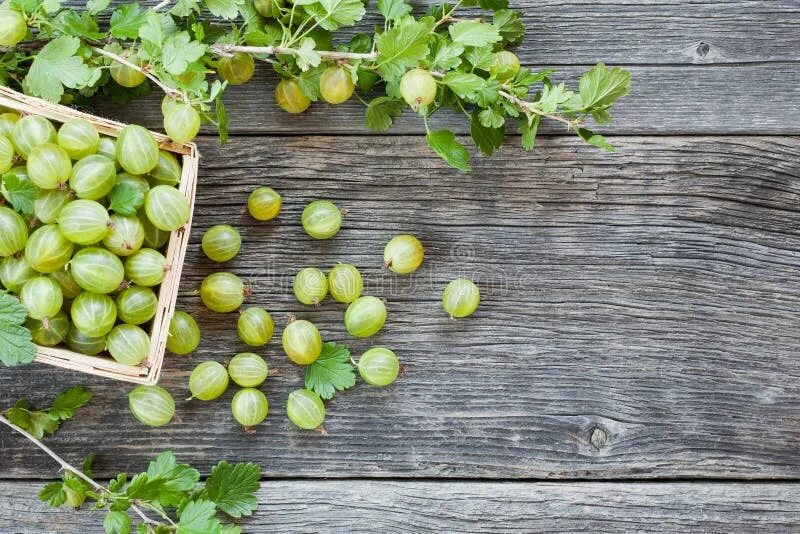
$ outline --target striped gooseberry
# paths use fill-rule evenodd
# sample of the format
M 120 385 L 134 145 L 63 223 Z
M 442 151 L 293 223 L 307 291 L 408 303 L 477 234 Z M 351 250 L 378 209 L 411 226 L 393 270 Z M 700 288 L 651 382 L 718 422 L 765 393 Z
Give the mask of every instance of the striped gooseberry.
M 328 287 L 331 295 L 336 301 L 344 303 L 350 303 L 360 297 L 363 289 L 363 279 L 358 269 L 351 264 L 339 263 L 331 269 L 328 275 Z
M 252 307 L 244 310 L 240 315 L 237 322 L 237 328 L 238 334 L 241 340 L 248 345 L 253 346 L 261 346 L 270 341 L 274 333 L 274 322 L 271 316 L 265 309 L 258 307 Z
M 313 391 L 306 389 L 298 389 L 289 394 L 286 409 L 287 415 L 291 422 L 301 429 L 310 430 L 318 428 L 323 424 L 326 412 L 325 407 L 320 397 Z
M 48 276 L 57 282 L 60 286 L 65 299 L 73 299 L 79 295 L 83 290 L 80 286 L 77 285 L 69 271 L 65 269 L 60 269 L 49 274 Z
M 158 306 L 158 297 L 151 288 L 133 285 L 125 289 L 118 294 L 116 298 L 116 303 L 119 319 L 125 323 L 136 325 L 140 325 L 149 321 L 155 316 Z
M 148 218 L 144 210 L 140 210 L 137 216 L 142 225 L 144 232 L 144 243 L 149 247 L 153 249 L 159 249 L 165 245 L 169 240 L 170 236 L 170 232 L 157 228 Z
M 267 378 L 269 373 L 269 369 L 267 364 L 263 358 L 255 353 L 246 352 L 235 355 L 228 364 L 228 372 L 232 380 L 238 385 L 242 387 L 256 387 L 262 384 Z
M 242 305 L 245 295 L 246 289 L 240 278 L 231 273 L 223 272 L 218 272 L 210 275 L 202 282 L 200 290 L 201 299 L 207 308 L 212 311 L 220 313 L 226 313 L 234 311 Z
M 100 137 L 98 132 L 91 123 L 83 119 L 77 118 L 64 122 L 58 130 L 57 137 L 58 144 L 67 152 L 71 159 L 78 160 L 86 156 L 97 153 L 100 142 Z
M 263 221 L 274 219 L 280 212 L 282 205 L 282 200 L 280 195 L 274 189 L 267 187 L 259 187 L 252 192 L 249 196 L 247 206 L 249 212 L 255 219 Z
M 46 318 L 55 316 L 61 309 L 63 302 L 63 294 L 58 283 L 48 277 L 40 276 L 27 281 L 22 287 L 19 296 L 20 301 L 25 307 L 30 318 L 38 320 L 42 320 Z
M 201 125 L 201 117 L 197 110 L 190 104 L 176 102 L 166 107 L 163 117 L 163 123 L 164 129 L 169 137 L 174 141 L 178 143 L 187 143 L 194 139 L 198 133 Z
M 124 170 L 134 175 L 142 175 L 148 173 L 158 164 L 159 150 L 155 139 L 149 131 L 138 125 L 127 125 L 120 132 L 116 141 L 115 151 L 116 159 Z
M 189 377 L 189 388 L 193 398 L 203 401 L 210 401 L 216 399 L 225 393 L 229 383 L 229 379 L 228 372 L 223 365 L 215 361 L 207 361 L 197 365 Z
M 89 245 L 97 243 L 105 238 L 109 231 L 110 217 L 105 207 L 94 200 L 78 199 L 70 202 L 63 207 L 58 216 L 58 226 L 64 236 L 74 243 L 81 245 Z
M 436 81 L 431 74 L 427 70 L 416 68 L 405 73 L 401 79 L 400 84 L 400 94 L 407 104 L 416 112 L 420 107 L 429 105 L 434 101 L 437 91 L 437 86 Z
M 75 193 L 77 197 L 92 200 L 98 200 L 108 195 L 115 185 L 116 177 L 114 162 L 102 154 L 92 154 L 81 159 L 73 166 L 69 181 L 69 185 Z
M 213 261 L 218 262 L 225 262 L 235 257 L 238 253 L 241 247 L 241 237 L 238 231 L 234 227 L 224 224 L 212 226 L 203 234 L 201 245 L 202 249 L 207 257 Z
M 143 248 L 126 258 L 124 266 L 125 270 L 125 276 L 132 282 L 137 285 L 150 287 L 155 286 L 161 283 L 169 269 L 166 258 L 159 252 L 153 249 L 147 248 Z
M 19 120 L 21 116 L 17 113 L 8 111 L 0 113 L 0 134 L 6 137 L 13 142 L 13 131 L 16 124 Z
M 115 182 L 115 187 L 124 184 L 126 184 L 139 191 L 142 195 L 144 197 L 150 188 L 149 182 L 141 176 L 135 176 L 125 172 L 121 172 L 116 175 Z
M 9 256 L 0 260 L 0 284 L 11 292 L 17 293 L 27 281 L 39 275 L 28 263 L 23 254 L 18 256 Z
M 26 115 L 15 124 L 12 135 L 12 141 L 16 150 L 23 158 L 27 158 L 31 150 L 37 146 L 48 143 L 57 143 L 57 135 L 54 125 L 47 119 L 38 115 Z
M 355 337 L 369 337 L 380 331 L 384 325 L 387 318 L 387 311 L 384 302 L 379 298 L 372 296 L 362 296 L 350 304 L 346 310 L 344 320 L 346 328 L 351 335 Z
M 90 336 L 80 331 L 76 327 L 72 326 L 69 331 L 65 340 L 68 347 L 72 350 L 79 353 L 87 355 L 96 355 L 104 351 L 106 346 L 106 340 L 105 336 Z
M 296 297 L 301 303 L 308 305 L 319 305 L 322 300 L 327 296 L 328 290 L 328 283 L 326 275 L 320 270 L 312 267 L 308 267 L 303 269 L 296 274 L 293 284 L 293 290 Z
M 303 227 L 307 234 L 313 238 L 318 239 L 327 239 L 332 237 L 338 233 L 341 227 L 342 219 L 342 211 L 333 203 L 326 200 L 318 200 L 310 203 L 305 207 L 302 213 L 301 219 Z
M 68 334 L 70 327 L 69 321 L 65 312 L 60 311 L 53 316 L 43 320 L 27 319 L 25 324 L 31 334 L 33 342 L 38 345 L 52 347 L 57 345 L 65 340 Z
M 109 353 L 116 361 L 125 365 L 138 365 L 147 358 L 150 350 L 150 339 L 146 332 L 138 326 L 129 324 L 121 324 L 114 327 L 108 334 L 106 338 L 106 347 Z
M 0 10 L 0 46 L 14 46 L 24 39 L 27 32 L 27 25 L 25 17 L 18 11 L 12 9 L 5 4 Z
M 412 235 L 401 234 L 394 237 L 388 242 L 384 250 L 384 263 L 387 268 L 398 274 L 409 274 L 417 270 L 420 266 L 424 258 L 424 248 L 418 239 Z
M 264 394 L 259 390 L 252 388 L 246 388 L 237 392 L 234 396 L 231 403 L 231 409 L 234 419 L 247 430 L 263 422 L 268 413 L 268 402 Z
M 146 79 L 145 74 L 134 68 L 117 61 L 112 61 L 109 68 L 109 72 L 113 80 L 122 87 L 132 88 L 141 85 Z M 139 62 L 138 57 L 134 54 L 123 52 L 123 58 L 136 66 Z
M 45 224 L 51 224 L 57 222 L 60 213 L 64 206 L 72 200 L 72 196 L 68 191 L 60 189 L 51 189 L 49 190 L 40 190 L 36 200 L 34 202 L 34 213 L 37 219 Z
M 319 332 L 315 325 L 308 321 L 290 319 L 282 334 L 282 346 L 289 359 L 295 363 L 301 365 L 308 365 L 314 362 L 320 355 L 322 348 L 322 340 Z
M 142 224 L 137 217 L 114 214 L 109 217 L 109 228 L 108 232 L 103 240 L 103 245 L 110 251 L 119 256 L 125 257 L 133 254 L 139 250 L 143 245 L 145 234 Z
M 105 136 L 101 136 L 99 142 L 98 147 L 97 154 L 102 155 L 113 161 L 115 165 L 115 169 L 118 170 L 122 168 L 116 160 L 116 139 L 109 137 Z
M 184 194 L 175 188 L 170 186 L 161 185 L 152 188 L 146 195 L 144 208 L 148 219 L 158 228 L 165 231 L 174 231 L 184 226 L 189 220 L 190 210 L 188 201 Z
M 42 273 L 50 273 L 63 268 L 70 261 L 74 248 L 73 243 L 64 236 L 56 224 L 49 224 L 36 229 L 30 236 L 25 246 L 25 255 L 31 267 Z
M 240 85 L 245 83 L 251 79 L 255 69 L 255 64 L 251 55 L 244 53 L 236 53 L 231 57 L 223 57 L 218 60 L 218 71 L 221 77 L 231 85 Z
M 70 309 L 70 313 L 73 325 L 84 334 L 91 337 L 97 337 L 106 336 L 114 326 L 117 316 L 116 306 L 112 298 L 107 295 L 88 292 L 83 292 L 74 299 Z
M 28 228 L 23 217 L 13 210 L 5 206 L 0 206 L 0 228 L 2 228 L 2 232 L 0 232 L 0 256 L 5 257 L 15 254 L 25 248 L 29 235 Z
M 70 273 L 77 284 L 86 291 L 102 294 L 106 294 L 118 289 L 125 278 L 125 270 L 122 262 L 116 255 L 109 251 L 98 247 L 90 247 L 79 250 L 70 261 Z
M 398 376 L 400 367 L 398 359 L 394 352 L 387 348 L 383 347 L 375 347 L 368 350 L 363 354 L 358 362 L 359 375 L 369 384 L 380 387 L 386 386 L 394 382 Z
M 493 54 L 492 62 L 489 71 L 491 76 L 501 82 L 505 82 L 514 78 L 520 69 L 520 59 L 513 53 L 506 50 L 501 50 Z
M 343 67 L 337 66 L 330 66 L 321 74 L 319 84 L 320 93 L 323 99 L 327 102 L 335 105 L 340 104 L 348 100 L 352 95 L 355 89 L 355 84 L 349 71 Z
M 181 165 L 173 154 L 164 150 L 160 150 L 158 160 L 156 166 L 149 172 L 148 177 L 153 186 L 160 185 L 168 185 L 175 186 L 180 182 L 182 171 Z
M 13 165 L 16 154 L 13 144 L 7 136 L 0 134 L 0 172 L 4 172 L 11 168 Z
M 148 386 L 144 385 L 134 388 L 129 394 L 129 408 L 134 417 L 142 423 L 151 427 L 159 427 L 167 425 L 173 419 L 175 412 L 175 402 L 173 397 L 164 389 L 158 386 Z
M 452 318 L 460 318 L 469 316 L 476 310 L 480 302 L 480 293 L 478 288 L 471 280 L 460 278 L 450 282 L 446 287 L 443 293 L 442 303 L 444 308 Z
M 166 346 L 169 351 L 177 355 L 186 355 L 196 350 L 199 345 L 201 338 L 201 332 L 194 318 L 187 313 L 181 310 L 175 310 L 173 317 L 170 323 L 168 337 Z
M 299 85 L 295 80 L 283 79 L 277 85 L 275 91 L 275 99 L 280 108 L 289 113 L 294 114 L 302 113 L 310 106 L 311 102 L 309 98 L 303 93 Z

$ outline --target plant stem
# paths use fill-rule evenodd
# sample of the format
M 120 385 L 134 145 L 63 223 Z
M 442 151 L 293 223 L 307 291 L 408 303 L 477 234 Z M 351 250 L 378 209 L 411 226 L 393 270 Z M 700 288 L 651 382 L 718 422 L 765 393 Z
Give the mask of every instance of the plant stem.
M 211 45 L 211 49 L 214 54 L 225 57 L 231 57 L 234 53 L 239 52 L 254 54 L 264 54 L 268 55 L 287 54 L 296 54 L 296 49 L 290 47 L 272 46 L 259 47 L 255 46 L 242 46 L 222 44 Z M 358 53 L 331 51 L 316 51 L 321 57 L 334 60 L 341 59 L 354 59 L 373 60 L 377 58 L 377 53 L 373 52 L 369 53 Z
M 69 471 L 89 484 L 96 490 L 107 493 L 111 493 L 108 489 L 92 479 L 80 470 L 76 468 L 56 454 L 53 450 L 25 430 L 11 422 L 4 416 L 0 414 L 0 422 L 19 433 L 47 454 L 60 465 L 63 470 Z M 150 518 L 136 505 L 132 504 L 131 508 L 145 523 L 154 524 L 159 524 L 158 522 Z
M 548 113 L 544 112 L 536 107 L 531 103 L 523 100 L 501 89 L 499 93 L 502 97 L 518 106 L 522 111 L 544 117 L 564 123 L 570 128 L 571 128 L 583 122 L 577 119 L 569 119 L 561 115 Z
M 172 0 L 162 0 L 161 2 L 152 8 L 154 11 L 158 11 L 163 8 L 167 6 L 171 3 Z
M 96 47 L 92 47 L 92 51 L 109 58 L 143 74 L 166 93 L 167 95 L 180 97 L 184 102 L 188 102 L 188 96 L 184 93 L 168 86 L 161 82 L 160 80 L 145 69 L 137 65 L 118 55 L 103 49 Z

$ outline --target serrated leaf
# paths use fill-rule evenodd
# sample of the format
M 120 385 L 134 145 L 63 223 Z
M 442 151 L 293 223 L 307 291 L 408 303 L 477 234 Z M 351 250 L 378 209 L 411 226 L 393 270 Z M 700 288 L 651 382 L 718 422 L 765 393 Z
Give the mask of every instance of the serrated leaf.
M 448 29 L 453 42 L 466 46 L 481 47 L 501 41 L 501 37 L 497 28 L 492 24 L 475 21 L 462 21 L 452 25 Z
M 0 292 L 0 324 L 8 324 L 19 325 L 23 324 L 27 315 L 27 311 L 26 309 L 17 298 L 7 293 Z
M 313 67 L 317 67 L 321 62 L 321 57 L 317 51 L 315 50 L 316 44 L 315 40 L 310 37 L 305 37 L 299 41 L 298 45 L 295 49 L 294 55 L 298 66 L 302 71 L 307 71 Z
M 409 67 L 416 66 L 418 62 L 427 56 L 429 52 L 428 42 L 433 26 L 432 21 L 424 18 L 419 21 L 412 21 L 395 27 L 383 33 L 376 37 L 376 46 L 378 54 L 376 65 L 378 71 L 385 80 L 390 81 L 399 79 Z
M 198 41 L 193 41 L 187 32 L 180 32 L 170 36 L 164 41 L 162 61 L 166 71 L 176 76 L 182 74 L 186 71 L 189 64 L 194 62 L 204 55 L 207 47 L 202 43 Z
M 121 39 L 136 39 L 139 35 L 139 31 L 146 19 L 147 12 L 141 9 L 138 4 L 125 4 L 115 9 L 110 19 L 110 32 L 112 36 Z
M 241 7 L 245 2 L 245 0 L 205 0 L 205 5 L 213 15 L 229 20 L 235 19 L 238 15 Z
M 318 23 L 320 27 L 326 30 L 333 31 L 337 30 L 343 26 L 351 26 L 362 19 L 366 11 L 362 0 L 295 0 L 294 5 L 298 5 L 303 6 L 304 10 Z
M 187 17 L 193 13 L 201 11 L 200 10 L 199 0 L 177 0 L 169 12 L 171 14 L 178 17 Z
M 80 46 L 80 41 L 77 37 L 69 36 L 62 36 L 48 42 L 34 58 L 27 75 L 22 82 L 25 92 L 34 96 L 38 96 L 52 102 L 58 102 L 64 92 L 64 87 L 75 89 L 86 84 L 92 76 L 93 72 L 84 62 L 82 57 L 75 55 Z
M 222 100 L 222 96 L 220 93 L 215 100 L 215 109 L 217 117 L 216 121 L 221 145 L 226 144 L 228 139 L 228 116 L 226 108 Z
M 434 151 L 452 167 L 465 171 L 470 171 L 469 159 L 470 159 L 469 153 L 463 145 L 457 141 L 453 132 L 449 130 L 441 130 L 427 133 L 426 139 L 429 145 Z
M 441 69 L 447 71 L 457 68 L 462 62 L 461 56 L 465 50 L 464 46 L 456 43 L 452 43 L 442 40 L 434 52 L 432 67 L 434 69 Z
M 221 523 L 215 518 L 216 510 L 215 502 L 204 500 L 190 501 L 181 511 L 179 523 L 177 529 L 177 534 L 220 534 L 221 530 Z
M 493 24 L 497 29 L 504 43 L 511 45 L 519 44 L 523 40 L 525 33 L 525 28 L 522 22 L 520 13 L 505 9 L 500 9 L 493 14 Z
M 149 464 L 146 474 L 150 485 L 157 485 L 157 481 L 162 481 L 158 487 L 158 501 L 164 506 L 177 506 L 194 490 L 199 481 L 199 472 L 187 464 L 178 464 L 174 455 L 171 451 L 165 451 Z
M 16 211 L 25 215 L 32 215 L 34 212 L 35 201 L 39 193 L 38 189 L 34 183 L 28 179 L 24 179 L 15 173 L 7 173 L 2 176 L 2 184 L 0 184 L 0 192 L 2 195 Z
M 347 347 L 333 342 L 324 343 L 320 356 L 307 367 L 305 377 L 305 387 L 315 392 L 323 399 L 331 399 L 337 391 L 341 391 L 354 386 L 356 380 L 354 367 L 350 360 L 350 352 Z
M 0 348 L 0 362 L 9 367 L 30 363 L 36 358 L 36 348 L 32 341 L 30 331 L 22 326 L 27 312 L 24 306 L 14 297 L 6 293 L 0 293 Z
M 499 111 L 493 108 L 488 108 L 479 112 L 478 117 L 482 125 L 487 128 L 501 128 L 505 123 L 505 118 Z
M 57 418 L 52 417 L 47 413 L 40 411 L 29 409 L 26 400 L 18 401 L 16 405 L 7 411 L 7 418 L 14 424 L 25 430 L 37 439 L 41 439 L 47 435 L 53 434 L 59 428 L 59 422 Z
M 106 33 L 99 30 L 96 18 L 87 12 L 80 12 L 73 10 L 67 9 L 59 12 L 55 17 L 57 23 L 62 29 L 64 34 L 68 36 L 75 36 L 93 40 L 101 40 L 106 37 Z
M 492 47 L 489 46 L 485 47 L 469 47 L 463 57 L 475 69 L 486 71 L 490 69 L 494 59 Z
M 105 10 L 110 4 L 110 0 L 88 0 L 86 4 L 86 11 L 91 15 L 96 15 Z
M 129 534 L 132 526 L 132 521 L 128 514 L 120 511 L 111 511 L 106 514 L 103 523 L 103 527 L 106 534 Z
M 142 190 L 128 183 L 123 182 L 114 186 L 109 196 L 109 209 L 120 215 L 127 216 L 134 216 L 143 205 L 145 196 Z
M 84 460 L 81 469 L 82 472 L 91 478 L 93 475 L 93 466 L 95 458 L 95 453 L 89 453 Z
M 504 139 L 505 131 L 505 127 L 503 126 L 496 128 L 488 128 L 481 123 L 478 117 L 479 112 L 476 110 L 471 114 L 470 129 L 471 135 L 475 144 L 484 155 L 492 155 L 495 150 L 501 146 Z
M 522 146 L 525 150 L 530 151 L 535 147 L 535 141 L 541 119 L 540 115 L 535 115 L 529 118 L 525 117 L 521 118 L 519 124 L 519 131 L 522 135 Z
M 57 12 L 61 9 L 62 5 L 61 0 L 43 0 L 41 4 L 42 7 L 47 14 L 53 14 Z
M 370 129 L 374 131 L 385 131 L 389 129 L 393 123 L 393 119 L 401 115 L 405 109 L 406 105 L 403 101 L 383 96 L 374 99 L 368 104 L 365 114 L 365 125 Z
M 373 41 L 371 36 L 364 33 L 360 33 L 353 36 L 350 42 L 349 48 L 351 52 L 358 53 L 369 53 L 372 49 Z
M 566 84 L 562 83 L 557 85 L 544 85 L 541 96 L 537 103 L 543 112 L 548 113 L 553 113 L 563 104 L 571 99 L 574 95 L 573 91 L 566 90 Z
M 609 152 L 616 152 L 616 148 L 607 141 L 603 136 L 585 128 L 579 128 L 576 133 L 588 144 Z
M 217 508 L 232 517 L 238 518 L 252 515 L 258 506 L 258 501 L 256 493 L 260 487 L 261 469 L 256 463 L 243 463 L 231 464 L 223 460 L 212 469 L 211 474 L 205 483 L 204 494 L 215 503 Z
M 76 410 L 86 405 L 92 399 L 92 394 L 89 390 L 82 386 L 75 386 L 58 395 L 54 400 L 53 405 L 49 411 L 50 415 L 63 421 L 73 417 Z
M 38 498 L 43 502 L 47 503 L 51 508 L 58 508 L 66 502 L 66 493 L 63 487 L 63 482 L 51 482 L 44 486 L 38 494 Z
M 144 42 L 150 43 L 159 49 L 164 41 L 165 35 L 164 29 L 162 25 L 162 20 L 158 14 L 158 13 L 152 10 L 147 10 L 144 23 L 139 27 L 139 38 Z
M 478 0 L 478 4 L 482 9 L 487 10 L 496 10 L 503 9 L 508 7 L 508 0 Z
M 608 69 L 604 63 L 600 63 L 581 76 L 579 88 L 580 96 L 584 109 L 588 111 L 597 108 L 604 108 L 610 106 L 617 100 L 628 94 L 631 81 L 631 73 L 618 67 Z
M 450 71 L 443 77 L 442 82 L 456 94 L 461 98 L 474 98 L 477 93 L 485 86 L 486 82 L 483 78 L 471 73 L 456 71 Z
M 377 6 L 378 10 L 386 20 L 395 20 L 411 13 L 413 8 L 403 0 L 378 0 Z

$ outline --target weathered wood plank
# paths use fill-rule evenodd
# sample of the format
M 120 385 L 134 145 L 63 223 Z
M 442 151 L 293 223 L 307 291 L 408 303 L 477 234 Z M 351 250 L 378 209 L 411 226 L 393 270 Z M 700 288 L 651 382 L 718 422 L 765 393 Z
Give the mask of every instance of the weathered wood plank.
M 255 291 L 247 303 L 263 305 L 274 313 L 280 333 L 288 311 L 316 321 L 326 339 L 347 341 L 357 354 L 376 343 L 395 348 L 408 370 L 395 386 L 380 391 L 362 385 L 329 403 L 328 436 L 296 431 L 282 414 L 286 395 L 302 383 L 301 370 L 288 363 L 275 339 L 262 352 L 280 373 L 264 386 L 272 405 L 272 415 L 255 436 L 242 433 L 228 414 L 231 393 L 214 403 L 178 401 L 180 421 L 162 430 L 143 429 L 127 412 L 124 386 L 40 367 L 0 371 L 0 407 L 23 395 L 41 403 L 70 384 L 92 383 L 96 406 L 67 424 L 49 443 L 75 462 L 90 450 L 98 453 L 97 476 L 138 469 L 156 452 L 170 447 L 206 469 L 221 457 L 261 462 L 268 476 L 315 477 L 434 477 L 607 478 L 708 477 L 795 478 L 800 476 L 800 360 L 796 357 L 800 312 L 800 146 L 796 138 L 617 138 L 621 152 L 610 156 L 565 138 L 546 139 L 533 154 L 508 146 L 497 157 L 477 160 L 474 174 L 455 173 L 431 155 L 418 137 L 235 138 L 225 150 L 204 139 L 196 224 L 178 305 L 197 315 L 204 333 L 203 349 L 190 358 L 168 358 L 163 383 L 180 399 L 187 398 L 186 377 L 196 363 L 211 358 L 223 360 L 244 347 L 235 339 L 235 316 L 205 313 L 195 292 L 203 276 L 224 267 L 242 275 Z M 317 312 L 294 303 L 290 277 L 305 265 L 328 267 L 338 261 L 352 261 L 366 273 L 366 293 L 388 297 L 391 318 L 383 333 L 371 340 L 350 340 L 342 325 L 342 306 L 328 302 Z M 399 231 L 417 234 L 427 246 L 427 261 L 416 277 L 395 278 L 381 268 L 383 244 Z M 333 240 L 315 243 L 300 230 L 299 214 L 306 202 L 322 196 L 350 210 L 343 231 Z M 445 282 L 459 275 L 473 276 L 484 290 L 483 305 L 474 317 L 452 322 L 440 309 L 439 298 Z M 240 227 L 245 245 L 240 257 L 221 268 L 200 257 L 198 244 L 203 229 L 225 221 Z M 0 431 L 0 478 L 44 476 L 52 465 L 15 436 Z M 276 222 L 255 224 L 242 210 L 249 190 L 269 183 L 284 194 L 285 210 Z
M 601 126 L 600 131 L 613 134 L 747 134 L 800 134 L 800 109 L 796 104 L 800 98 L 800 69 L 795 63 L 773 63 L 761 65 L 697 67 L 633 66 L 633 90 L 615 109 L 614 124 Z M 280 110 L 274 102 L 273 91 L 277 77 L 261 65 L 255 79 L 247 85 L 229 88 L 225 98 L 230 114 L 231 131 L 236 134 L 294 135 L 371 133 L 363 124 L 364 106 L 355 99 L 339 106 L 317 102 L 303 115 L 290 115 Z M 99 102 L 94 111 L 103 115 L 160 129 L 162 125 L 160 109 L 161 95 L 154 92 L 132 105 L 120 106 L 107 102 Z M 432 121 L 434 127 L 446 127 L 468 134 L 469 128 L 463 115 L 440 110 Z M 424 134 L 424 128 L 420 119 L 408 112 L 398 119 L 390 132 L 394 134 Z M 576 88 L 578 77 L 586 68 L 562 67 L 554 78 L 567 81 Z M 560 125 L 546 121 L 541 131 L 552 134 L 563 134 Z
M 241 524 L 248 533 L 314 532 L 319 533 L 354 532 L 362 533 L 441 532 L 479 533 L 536 532 L 690 532 L 716 533 L 743 532 L 796 532 L 800 514 L 800 487 L 796 484 L 745 484 L 667 483 L 663 484 L 569 483 L 379 482 L 357 481 L 266 481 L 259 494 L 262 505 L 254 517 Z M 38 488 L 37 484 L 2 482 L 0 486 L 0 531 L 24 534 L 89 534 L 101 531 L 102 516 L 85 511 L 50 510 L 32 501 Z

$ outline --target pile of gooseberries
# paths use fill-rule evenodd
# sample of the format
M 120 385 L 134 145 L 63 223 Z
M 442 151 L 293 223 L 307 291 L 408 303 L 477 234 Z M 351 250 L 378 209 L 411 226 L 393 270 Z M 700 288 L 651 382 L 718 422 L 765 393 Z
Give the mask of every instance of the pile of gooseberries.
M 116 139 L 102 135 L 90 122 L 78 118 L 57 124 L 42 116 L 5 110 L 0 113 L 0 169 L 3 192 L 10 204 L 0 207 L 0 285 L 17 296 L 28 312 L 27 326 L 36 345 L 51 347 L 63 345 L 80 354 L 109 356 L 123 365 L 138 366 L 151 355 L 149 328 L 158 308 L 158 290 L 169 268 L 164 252 L 171 233 L 187 224 L 190 209 L 188 199 L 177 188 L 181 179 L 181 164 L 172 153 L 160 149 L 152 133 L 138 125 L 124 126 Z M 170 342 L 176 350 L 189 350 L 188 339 Z M 153 396 L 146 396 L 144 403 L 153 403 Z M 21 202 L 22 197 L 34 202 Z

